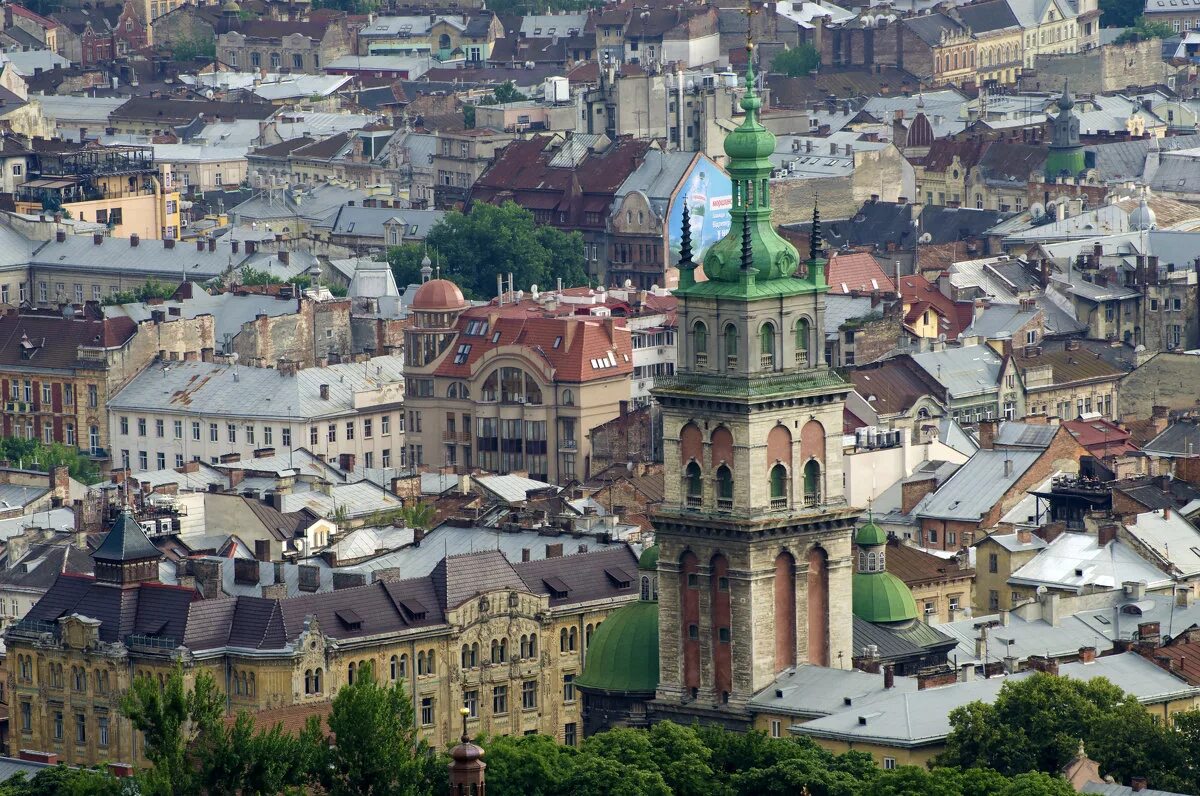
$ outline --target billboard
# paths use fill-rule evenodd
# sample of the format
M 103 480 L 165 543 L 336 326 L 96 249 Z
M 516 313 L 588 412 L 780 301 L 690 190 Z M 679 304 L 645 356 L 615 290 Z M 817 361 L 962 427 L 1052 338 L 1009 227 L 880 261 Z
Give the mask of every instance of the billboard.
M 673 200 L 668 217 L 668 241 L 670 252 L 669 266 L 677 266 L 681 242 L 683 209 L 686 203 L 690 216 L 691 242 L 694 262 L 700 265 L 707 250 L 728 233 L 731 227 L 732 187 L 730 177 L 711 160 L 702 156 L 692 166 L 684 178 L 681 187 Z

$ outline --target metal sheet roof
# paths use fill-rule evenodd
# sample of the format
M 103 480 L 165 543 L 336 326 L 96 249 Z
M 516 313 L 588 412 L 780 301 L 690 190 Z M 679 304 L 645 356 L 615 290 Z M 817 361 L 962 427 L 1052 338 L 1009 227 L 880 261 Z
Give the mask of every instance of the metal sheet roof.
M 917 516 L 941 519 L 974 521 L 979 519 L 1007 493 L 1042 455 L 1042 451 L 980 449 L 938 489 L 918 512 Z
M 997 392 L 1002 360 L 992 349 L 984 345 L 972 345 L 911 354 L 911 358 L 931 376 L 944 386 L 952 399 Z

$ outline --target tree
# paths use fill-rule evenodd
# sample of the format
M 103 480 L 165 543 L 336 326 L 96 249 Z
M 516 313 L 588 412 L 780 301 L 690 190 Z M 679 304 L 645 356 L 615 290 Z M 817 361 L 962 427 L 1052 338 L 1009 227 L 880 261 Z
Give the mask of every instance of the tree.
M 1133 26 L 1128 28 L 1114 39 L 1114 43 L 1119 44 L 1131 43 L 1143 40 L 1168 38 L 1176 34 L 1169 25 L 1163 22 L 1152 21 L 1143 16 L 1138 16 Z
M 1141 14 L 1145 6 L 1141 0 L 1100 0 L 1099 7 L 1101 14 L 1100 24 L 1104 27 L 1129 27 L 1136 24 L 1137 19 Z
M 154 766 L 141 776 L 142 792 L 146 794 L 192 793 L 199 790 L 199 779 L 192 750 L 205 733 L 212 734 L 220 723 L 224 706 L 224 699 L 210 673 L 204 669 L 197 669 L 192 690 L 185 687 L 182 666 L 177 664 L 163 684 L 147 676 L 137 676 L 121 701 L 121 711 L 144 737 L 146 757 Z
M 780 51 L 772 58 L 771 67 L 772 72 L 779 73 L 792 77 L 799 77 L 808 75 L 820 66 L 820 54 L 811 44 L 802 44 L 796 47 Z
M 86 484 L 94 484 L 100 480 L 99 468 L 88 456 L 75 447 L 59 443 L 46 444 L 34 439 L 22 437 L 1 437 L 0 442 L 0 458 L 16 463 L 20 466 L 50 471 L 55 466 L 67 466 L 70 476 Z
M 550 286 L 560 277 L 568 287 L 588 282 L 584 264 L 582 236 L 575 232 L 567 233 L 550 226 L 535 224 L 533 214 L 512 202 L 507 202 L 500 206 L 483 203 L 475 204 L 469 213 L 451 211 L 428 232 L 425 248 L 411 244 L 389 248 L 387 258 L 398 284 L 420 283 L 420 261 L 428 253 L 440 267 L 442 276 L 455 282 L 468 297 L 490 297 L 496 294 L 496 275 L 513 273 L 515 286 L 527 290 L 531 285 Z
M 526 100 L 529 98 L 517 90 L 514 83 L 510 80 L 494 88 L 493 95 L 496 103 L 501 104 Z
M 141 286 L 136 288 L 111 294 L 101 302 L 106 306 L 142 302 L 153 298 L 168 299 L 174 295 L 178 287 L 150 279 Z
M 572 767 L 576 749 L 560 746 L 556 740 L 546 735 L 537 734 L 528 736 L 501 736 L 479 738 L 478 742 L 486 751 L 488 793 L 492 796 L 556 796 L 565 792 L 563 781 L 566 774 Z
M 215 58 L 215 39 L 196 37 L 182 37 L 174 42 L 172 46 L 172 57 L 177 62 L 186 62 L 201 58 L 211 60 Z
M 119 796 L 123 791 L 122 781 L 105 770 L 71 768 L 61 765 L 43 769 L 30 778 L 22 772 L 0 783 L 0 796 Z
M 413 707 L 400 682 L 387 686 L 376 683 L 371 663 L 367 662 L 357 670 L 354 682 L 338 689 L 328 720 L 328 727 L 336 739 L 335 745 L 325 752 L 325 761 L 319 768 L 319 781 L 332 796 L 384 795 L 393 796 L 414 796 L 445 792 L 445 764 L 430 751 L 415 728 Z

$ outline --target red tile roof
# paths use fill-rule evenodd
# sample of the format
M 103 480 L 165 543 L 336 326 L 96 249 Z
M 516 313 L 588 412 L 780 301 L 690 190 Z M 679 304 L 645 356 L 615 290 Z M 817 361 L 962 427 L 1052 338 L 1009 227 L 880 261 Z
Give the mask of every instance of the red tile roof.
M 438 376 L 468 377 L 479 368 L 481 359 L 503 349 L 530 360 L 538 367 L 550 366 L 557 380 L 575 382 L 607 379 L 632 374 L 632 347 L 630 333 L 622 319 L 575 316 L 546 318 L 529 316 L 532 309 L 517 305 L 507 312 L 497 307 L 478 307 L 463 313 L 458 322 L 458 335 L 435 372 Z M 466 336 L 469 321 L 488 320 L 486 331 L 480 335 Z M 464 361 L 455 363 L 461 345 L 470 345 Z
M 873 256 L 864 252 L 834 254 L 826 267 L 826 279 L 832 293 L 870 293 L 875 290 L 894 293 L 895 285 L 883 270 Z
M 1130 432 L 1103 418 L 1088 420 L 1068 420 L 1062 424 L 1081 446 L 1085 447 L 1094 455 L 1102 456 L 1115 455 L 1120 456 L 1140 450 L 1130 440 Z
M 969 302 L 956 302 L 941 293 L 935 285 L 922 276 L 917 275 L 901 276 L 900 283 L 900 295 L 906 304 L 929 304 L 945 320 L 947 339 L 955 339 L 962 330 L 968 326 L 973 318 L 973 304 Z

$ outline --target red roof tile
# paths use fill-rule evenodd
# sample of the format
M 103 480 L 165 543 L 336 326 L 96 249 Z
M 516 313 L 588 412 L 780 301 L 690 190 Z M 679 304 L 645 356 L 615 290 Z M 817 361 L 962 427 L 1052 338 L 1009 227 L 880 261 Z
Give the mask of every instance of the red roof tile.
M 945 322 L 947 339 L 955 339 L 962 330 L 968 326 L 973 318 L 973 305 L 969 302 L 956 302 L 941 293 L 935 285 L 921 275 L 901 276 L 899 292 L 905 304 L 927 304 L 937 312 Z
M 894 293 L 895 285 L 879 265 L 873 256 L 864 252 L 834 254 L 826 267 L 826 279 L 833 293 L 870 293 L 875 290 Z

